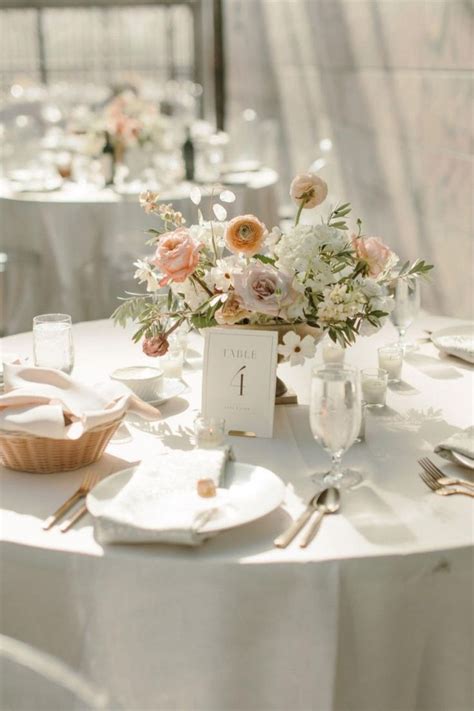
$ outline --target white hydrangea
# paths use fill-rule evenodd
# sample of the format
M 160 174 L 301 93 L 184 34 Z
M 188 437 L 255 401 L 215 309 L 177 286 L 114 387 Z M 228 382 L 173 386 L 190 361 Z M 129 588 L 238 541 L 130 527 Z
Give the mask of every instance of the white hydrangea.
M 191 235 L 195 240 L 204 244 L 206 248 L 212 251 L 213 249 L 213 233 L 216 246 L 221 253 L 224 248 L 224 235 L 227 224 L 226 222 L 211 221 L 213 222 L 204 222 L 200 224 L 191 225 L 189 229 Z
M 292 272 L 301 272 L 317 274 L 324 271 L 330 272 L 328 265 L 321 262 L 320 251 L 323 246 L 328 248 L 334 253 L 349 245 L 348 238 L 344 232 L 325 225 L 298 225 L 282 236 L 274 248 L 278 268 Z
M 357 289 L 349 290 L 346 284 L 337 284 L 332 287 L 328 287 L 323 290 L 323 300 L 318 306 L 318 320 L 323 325 L 329 325 L 336 322 L 346 321 L 349 318 L 353 318 L 360 312 L 364 305 L 365 299 L 361 291 Z
M 206 291 L 198 284 L 189 278 L 180 283 L 172 282 L 170 285 L 172 292 L 176 295 L 182 296 L 186 302 L 193 311 L 198 309 L 209 297 Z

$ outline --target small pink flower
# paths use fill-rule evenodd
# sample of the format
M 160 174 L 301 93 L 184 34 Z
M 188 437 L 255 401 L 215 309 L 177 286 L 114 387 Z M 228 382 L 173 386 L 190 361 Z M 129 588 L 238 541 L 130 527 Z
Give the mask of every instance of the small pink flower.
M 169 343 L 165 335 L 161 334 L 150 338 L 146 338 L 143 340 L 142 349 L 146 356 L 155 357 L 162 356 L 166 354 L 169 348 Z
M 372 277 L 377 277 L 389 266 L 397 260 L 396 256 L 378 237 L 368 237 L 364 238 L 353 235 L 351 237 L 352 246 L 360 260 L 366 262 L 369 268 L 369 275 Z
M 198 264 L 199 258 L 199 252 L 202 246 L 193 239 L 188 229 L 181 227 L 172 232 L 164 233 L 159 240 L 154 259 L 150 262 L 157 267 L 164 273 L 164 277 L 160 282 L 160 286 L 164 286 L 171 280 L 177 283 L 185 282 L 183 281 L 194 272 Z
M 326 199 L 328 191 L 328 185 L 318 176 L 312 173 L 298 174 L 293 180 L 290 187 L 290 196 L 299 207 L 304 199 L 304 209 L 310 209 L 316 207 Z

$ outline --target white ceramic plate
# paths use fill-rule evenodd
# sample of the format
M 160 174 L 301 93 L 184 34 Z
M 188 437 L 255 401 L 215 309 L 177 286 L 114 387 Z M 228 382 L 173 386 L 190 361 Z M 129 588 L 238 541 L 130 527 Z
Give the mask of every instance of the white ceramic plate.
M 203 526 L 200 532 L 205 533 L 215 533 L 239 526 L 261 518 L 275 509 L 282 503 L 285 492 L 285 485 L 273 472 L 262 467 L 243 463 L 229 462 L 226 468 L 224 487 L 229 491 L 229 502 L 233 505 L 224 507 L 216 512 L 212 519 Z M 108 477 L 99 483 L 87 497 L 87 507 L 92 516 L 100 516 L 106 509 L 109 501 L 114 498 L 131 477 L 135 468 L 131 467 Z
M 474 363 L 474 324 L 465 324 L 438 330 L 432 334 L 431 339 L 435 346 L 442 351 L 460 358 L 470 363 Z
M 163 378 L 163 388 L 162 392 L 158 398 L 147 402 L 153 406 L 158 406 L 166 402 L 172 398 L 181 395 L 187 388 L 187 384 L 183 381 L 179 379 L 169 378 Z

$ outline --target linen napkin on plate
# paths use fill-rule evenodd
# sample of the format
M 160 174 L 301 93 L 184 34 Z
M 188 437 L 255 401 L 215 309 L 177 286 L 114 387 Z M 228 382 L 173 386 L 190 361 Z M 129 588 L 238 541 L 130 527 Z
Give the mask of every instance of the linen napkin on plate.
M 170 451 L 142 462 L 137 466 L 132 476 L 115 497 L 101 504 L 99 512 L 89 511 L 93 515 L 95 536 L 100 543 L 146 543 L 157 542 L 181 544 L 195 546 L 201 544 L 206 537 L 198 532 L 219 508 L 228 504 L 227 492 L 219 490 L 216 497 L 203 498 L 198 495 L 196 484 L 199 479 L 212 479 L 216 488 L 223 482 L 227 461 L 233 458 L 231 449 L 227 447 L 219 449 L 197 449 L 190 451 Z
M 85 432 L 95 427 L 118 419 L 125 415 L 127 411 L 131 411 L 146 419 L 154 420 L 160 417 L 159 411 L 141 400 L 123 385 L 111 381 L 89 386 L 58 370 L 31 367 L 4 363 L 5 394 L 0 395 L 0 430 L 17 431 L 35 435 L 57 439 L 77 439 Z
M 474 425 L 466 429 L 456 433 L 435 447 L 435 453 L 447 460 L 455 462 L 456 461 L 452 456 L 451 452 L 453 451 L 470 458 L 474 460 Z
M 474 337 L 471 335 L 454 335 L 446 335 L 438 336 L 433 340 L 438 349 L 448 354 L 461 359 L 469 363 L 474 364 Z

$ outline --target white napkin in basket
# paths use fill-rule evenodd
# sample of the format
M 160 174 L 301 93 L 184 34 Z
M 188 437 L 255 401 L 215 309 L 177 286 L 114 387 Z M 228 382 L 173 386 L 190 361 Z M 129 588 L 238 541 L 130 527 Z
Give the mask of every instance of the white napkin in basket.
M 94 529 L 97 540 L 101 543 L 142 543 L 159 542 L 192 545 L 199 545 L 206 538 L 198 531 L 212 516 L 219 507 L 228 505 L 227 492 L 219 491 L 217 497 L 203 498 L 197 494 L 196 484 L 199 479 L 212 479 L 216 487 L 222 482 L 227 461 L 233 457 L 231 449 L 227 447 L 220 449 L 197 449 L 190 451 L 172 451 L 157 455 L 154 460 L 143 461 L 135 470 L 131 478 L 115 497 L 106 503 L 100 513 L 94 519 Z
M 15 431 L 56 439 L 77 439 L 85 432 L 95 427 L 112 422 L 124 416 L 127 411 L 131 411 L 147 419 L 154 420 L 160 417 L 159 411 L 141 400 L 119 383 L 113 382 L 101 383 L 92 387 L 84 384 L 58 370 L 30 367 L 4 363 L 5 394 L 0 395 L 0 430 Z

